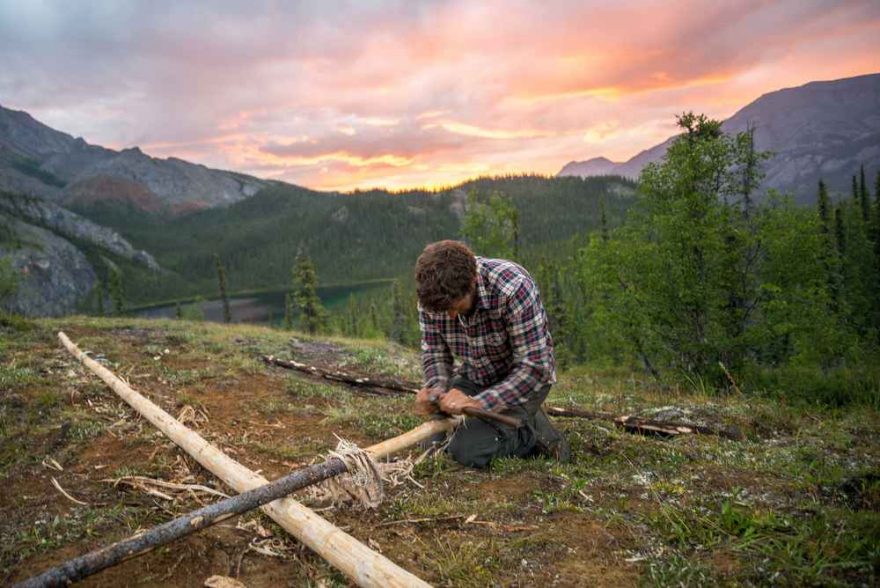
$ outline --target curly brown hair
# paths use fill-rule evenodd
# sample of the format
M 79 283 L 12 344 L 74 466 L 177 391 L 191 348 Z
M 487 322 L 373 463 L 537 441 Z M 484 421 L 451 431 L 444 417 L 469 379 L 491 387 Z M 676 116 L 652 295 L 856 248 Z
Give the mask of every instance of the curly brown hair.
M 428 244 L 417 260 L 415 268 L 415 276 L 419 301 L 423 308 L 432 312 L 441 312 L 450 309 L 453 303 L 471 292 L 473 282 L 477 274 L 475 254 L 463 243 L 451 239 Z

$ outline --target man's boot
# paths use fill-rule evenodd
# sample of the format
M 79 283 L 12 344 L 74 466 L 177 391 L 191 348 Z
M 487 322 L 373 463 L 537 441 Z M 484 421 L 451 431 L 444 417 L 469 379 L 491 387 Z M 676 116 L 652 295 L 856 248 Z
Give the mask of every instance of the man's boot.
M 540 455 L 552 458 L 561 463 L 571 463 L 571 451 L 569 442 L 562 433 L 553 426 L 542 406 L 535 414 L 532 426 L 536 439 L 536 452 Z

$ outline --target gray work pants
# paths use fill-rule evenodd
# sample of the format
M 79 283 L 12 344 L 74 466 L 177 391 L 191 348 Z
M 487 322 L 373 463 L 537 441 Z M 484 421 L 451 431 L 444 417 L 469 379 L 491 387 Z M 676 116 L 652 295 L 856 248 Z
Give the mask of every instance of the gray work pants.
M 472 417 L 466 417 L 462 425 L 454 432 L 447 449 L 448 454 L 456 461 L 468 467 L 481 468 L 487 467 L 492 459 L 502 457 L 527 457 L 544 451 L 558 442 L 561 435 L 552 425 L 544 412 L 539 410 L 550 389 L 548 384 L 533 391 L 524 404 L 506 408 L 500 413 L 520 419 L 523 424 L 517 429 L 493 422 L 488 422 Z M 482 390 L 477 384 L 461 376 L 453 378 L 451 387 L 460 389 L 469 396 L 474 396 Z

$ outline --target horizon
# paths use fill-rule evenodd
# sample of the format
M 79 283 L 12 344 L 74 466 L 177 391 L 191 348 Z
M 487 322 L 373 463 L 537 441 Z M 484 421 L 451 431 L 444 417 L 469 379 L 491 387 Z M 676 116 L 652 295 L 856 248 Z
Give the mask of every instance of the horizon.
M 156 158 L 170 157 L 323 191 L 439 189 L 480 177 L 514 174 L 555 175 L 566 163 L 601 157 L 623 162 L 675 134 L 675 114 L 691 110 L 722 120 L 766 93 L 811 83 L 878 73 L 880 66 L 880 5 L 862 0 L 847 3 L 799 2 L 707 4 L 678 2 L 673 7 L 634 0 L 612 8 L 601 3 L 401 2 L 253 5 L 233 2 L 198 6 L 135 2 L 68 6 L 63 3 L 23 4 L 0 0 L 0 47 L 8 64 L 0 74 L 0 104 L 25 112 L 54 129 L 115 150 L 136 147 Z

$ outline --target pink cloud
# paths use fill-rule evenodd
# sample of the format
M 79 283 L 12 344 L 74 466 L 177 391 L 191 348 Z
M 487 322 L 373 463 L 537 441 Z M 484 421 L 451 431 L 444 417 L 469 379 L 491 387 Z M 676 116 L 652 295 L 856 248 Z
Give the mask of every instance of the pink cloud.
M 0 47 L 5 59 L 0 75 L 0 97 L 5 105 L 25 109 L 51 125 L 96 143 L 119 147 L 137 144 L 154 155 L 185 157 L 204 164 L 331 189 L 378 186 L 399 187 L 448 184 L 482 173 L 526 172 L 555 173 L 566 161 L 602 155 L 622 160 L 666 138 L 673 130 L 673 114 L 691 108 L 722 119 L 767 91 L 813 81 L 880 71 L 880 5 L 870 0 L 839 2 L 808 0 L 713 2 L 629 0 L 618 2 L 495 0 L 483 2 L 456 0 L 441 3 L 389 2 L 260 3 L 202 6 L 156 2 L 83 7 L 61 2 L 0 7 Z

